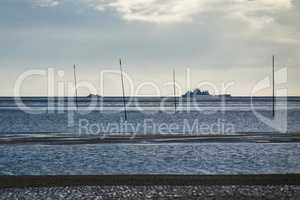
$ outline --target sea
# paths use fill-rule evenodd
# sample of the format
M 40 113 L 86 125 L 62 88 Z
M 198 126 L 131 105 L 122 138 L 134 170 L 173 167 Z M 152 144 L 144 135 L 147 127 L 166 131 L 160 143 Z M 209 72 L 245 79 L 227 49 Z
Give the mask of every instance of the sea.
M 101 97 L 91 98 L 83 97 L 73 98 L 51 97 L 24 97 L 20 98 L 8 97 L 0 97 L 0 138 L 3 139 L 19 135 L 38 137 L 69 134 L 80 137 L 112 135 L 167 134 L 202 135 L 263 134 L 300 134 L 300 97 L 276 97 L 273 111 L 273 99 L 269 97 L 229 97 L 218 99 L 213 98 L 188 100 L 179 98 L 165 97 L 128 97 L 124 99 L 120 97 Z M 34 144 L 0 144 L 0 175 L 88 175 L 111 174 L 242 174 L 281 173 L 300 173 L 300 143 L 198 143 L 187 143 L 103 144 L 58 145 Z

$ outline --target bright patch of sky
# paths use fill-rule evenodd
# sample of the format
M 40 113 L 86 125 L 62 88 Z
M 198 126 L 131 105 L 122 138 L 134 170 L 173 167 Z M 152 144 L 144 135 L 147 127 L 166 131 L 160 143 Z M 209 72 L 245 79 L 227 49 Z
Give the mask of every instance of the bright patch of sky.
M 92 81 L 95 85 L 99 85 L 98 81 L 101 70 L 118 69 L 118 58 L 123 57 L 125 65 L 125 71 L 131 75 L 136 86 L 145 81 L 154 81 L 159 85 L 163 85 L 166 80 L 172 79 L 171 72 L 174 67 L 176 70 L 178 83 L 185 87 L 185 71 L 188 66 L 192 74 L 191 88 L 195 88 L 200 81 L 208 81 L 221 87 L 222 83 L 232 81 L 236 84 L 228 91 L 235 95 L 249 95 L 257 82 L 270 74 L 271 55 L 276 54 L 276 68 L 288 67 L 288 85 L 289 95 L 300 95 L 299 81 L 300 69 L 299 65 L 300 61 L 300 2 L 295 0 L 144 0 L 2 0 L 0 4 L 0 40 L 2 48 L 0 50 L 0 95 L 12 95 L 15 80 L 23 71 L 30 69 L 45 69 L 52 66 L 57 70 L 65 70 L 65 80 L 72 80 L 71 68 L 74 63 L 78 64 L 81 79 Z M 33 80 L 24 86 L 24 95 L 45 95 L 41 80 Z M 118 83 L 107 86 L 108 95 L 118 95 L 120 91 Z M 142 92 L 151 95 L 156 91 L 149 88 Z M 163 88 L 162 96 L 170 94 L 169 88 Z M 268 95 L 271 90 L 265 90 L 259 95 Z M 83 89 L 80 94 L 85 95 Z

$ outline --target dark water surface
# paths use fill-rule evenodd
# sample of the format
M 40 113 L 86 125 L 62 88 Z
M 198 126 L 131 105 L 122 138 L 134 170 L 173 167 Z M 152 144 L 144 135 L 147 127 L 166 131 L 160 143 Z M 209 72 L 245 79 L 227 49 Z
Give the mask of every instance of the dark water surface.
M 34 133 L 39 132 L 43 133 L 51 132 L 76 133 L 80 132 L 85 134 L 110 133 L 120 133 L 133 132 L 138 134 L 143 133 L 190 133 L 194 134 L 211 133 L 257 132 L 271 132 L 278 131 L 273 126 L 282 123 L 286 125 L 281 132 L 300 132 L 300 98 L 296 97 L 285 99 L 278 99 L 276 102 L 276 120 L 273 120 L 271 99 L 267 97 L 263 98 L 256 97 L 253 101 L 248 97 L 235 97 L 227 98 L 225 102 L 214 100 L 199 100 L 195 102 L 182 102 L 178 104 L 178 110 L 174 115 L 174 106 L 172 101 L 160 102 L 160 98 L 143 98 L 139 101 L 129 102 L 127 107 L 128 113 L 128 122 L 131 126 L 127 129 L 115 129 L 115 125 L 122 126 L 124 116 L 121 99 L 117 97 L 106 98 L 105 101 L 96 101 L 96 105 L 89 106 L 91 103 L 88 98 L 79 98 L 79 108 L 74 107 L 74 102 L 69 103 L 67 98 L 53 99 L 39 97 L 32 98 L 28 97 L 24 99 L 24 105 L 17 104 L 13 98 L 6 97 L 0 97 L 0 133 Z M 86 120 L 89 127 L 94 126 L 99 126 L 102 128 L 97 131 L 87 131 L 83 129 L 79 130 L 80 121 Z M 157 128 L 161 125 L 170 126 L 174 124 L 177 125 L 169 130 L 161 130 Z M 188 129 L 195 124 L 199 126 L 198 129 Z M 271 125 L 265 122 L 272 119 Z
M 300 143 L 261 144 L 253 143 L 206 143 L 172 144 L 165 143 L 161 144 L 112 144 L 84 145 L 0 145 L 0 175 L 53 175 L 125 174 L 219 174 L 300 173 Z M 84 100 L 80 101 L 78 110 L 72 105 L 66 104 L 64 100 L 48 102 L 46 98 L 27 98 L 24 107 L 18 107 L 12 98 L 0 98 L 0 134 L 10 135 L 22 133 L 41 133 L 45 134 L 60 133 L 80 133 L 80 120 L 87 120 L 89 127 L 80 134 L 110 134 L 115 133 L 119 134 L 131 132 L 138 134 L 145 133 L 177 133 L 200 134 L 230 134 L 238 132 L 249 132 L 262 133 L 279 131 L 261 118 L 272 120 L 271 104 L 270 99 L 256 99 L 252 104 L 249 98 L 231 98 L 223 104 L 212 100 L 200 101 L 195 105 L 189 105 L 185 102 L 179 104 L 178 112 L 174 113 L 172 102 L 168 102 L 161 108 L 159 101 L 143 101 L 136 105 L 128 105 L 128 123 L 133 126 L 128 129 L 115 129 L 115 125 L 122 125 L 123 121 L 122 103 L 116 98 L 106 102 L 91 109 L 87 107 L 89 103 Z M 294 132 L 300 132 L 300 98 L 292 98 L 285 102 L 283 101 L 277 102 L 276 120 L 271 123 L 276 125 L 282 123 L 287 125 L 285 133 Z M 186 125 L 192 126 L 196 122 L 201 126 L 209 127 L 204 129 L 187 129 Z M 166 125 L 169 129 L 162 129 L 152 128 L 161 125 Z M 92 127 L 97 129 L 97 125 L 104 128 L 96 132 Z M 150 128 L 145 124 L 145 120 L 151 121 Z M 223 129 L 216 128 L 220 123 Z
M 194 143 L 192 144 L 122 144 L 88 145 L 28 145 L 0 145 L 0 175 L 84 175 L 107 174 L 248 174 L 271 173 L 300 173 L 300 143 L 263 144 L 249 143 L 221 143 L 199 144 Z

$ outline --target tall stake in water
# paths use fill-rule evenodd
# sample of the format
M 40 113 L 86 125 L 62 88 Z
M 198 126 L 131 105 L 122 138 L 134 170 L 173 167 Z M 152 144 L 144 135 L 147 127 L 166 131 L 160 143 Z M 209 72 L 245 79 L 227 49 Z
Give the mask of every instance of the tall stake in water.
M 174 106 L 175 112 L 176 114 L 177 107 L 176 92 L 176 84 L 175 80 L 176 82 L 175 77 L 175 69 L 173 69 L 173 82 L 174 96 Z
M 76 109 L 78 109 L 78 98 L 77 83 L 76 69 L 76 65 L 75 64 L 73 68 L 74 70 L 74 76 L 75 90 L 75 97 Z
M 120 58 L 119 60 L 120 67 L 121 79 L 122 88 L 123 96 L 124 111 L 124 115 L 125 121 L 127 121 L 127 117 L 126 102 L 125 95 L 124 80 L 123 75 L 122 62 Z
M 272 115 L 274 118 L 275 114 L 275 57 L 273 54 L 272 59 L 272 83 L 273 81 L 272 86 Z

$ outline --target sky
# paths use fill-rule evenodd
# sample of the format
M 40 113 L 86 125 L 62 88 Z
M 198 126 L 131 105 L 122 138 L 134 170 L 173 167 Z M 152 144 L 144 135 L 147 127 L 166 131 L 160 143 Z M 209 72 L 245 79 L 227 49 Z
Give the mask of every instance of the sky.
M 76 64 L 78 81 L 82 85 L 87 82 L 93 85 L 97 93 L 103 95 L 121 95 L 120 78 L 118 74 L 112 72 L 119 70 L 118 59 L 122 58 L 124 71 L 129 78 L 125 80 L 126 93 L 132 95 L 172 95 L 172 70 L 176 70 L 177 93 L 181 94 L 187 90 L 196 88 L 207 89 L 212 93 L 229 93 L 235 96 L 262 95 L 271 95 L 271 87 L 252 92 L 262 80 L 271 76 L 272 55 L 275 55 L 275 70 L 287 69 L 287 82 L 276 86 L 276 88 L 286 88 L 290 96 L 300 95 L 300 0 L 0 0 L 0 96 L 20 95 L 25 96 L 64 96 L 72 95 L 65 86 L 62 93 L 57 83 L 73 83 L 73 65 Z M 23 73 L 32 70 L 46 71 L 52 67 L 55 75 L 52 94 L 48 88 L 49 81 L 46 76 L 36 75 L 25 78 L 20 87 L 17 83 Z M 92 92 L 83 87 L 79 87 L 79 95 L 86 95 Z M 20 88 L 20 92 L 15 94 L 16 87 Z M 225 84 L 227 90 L 221 90 Z

